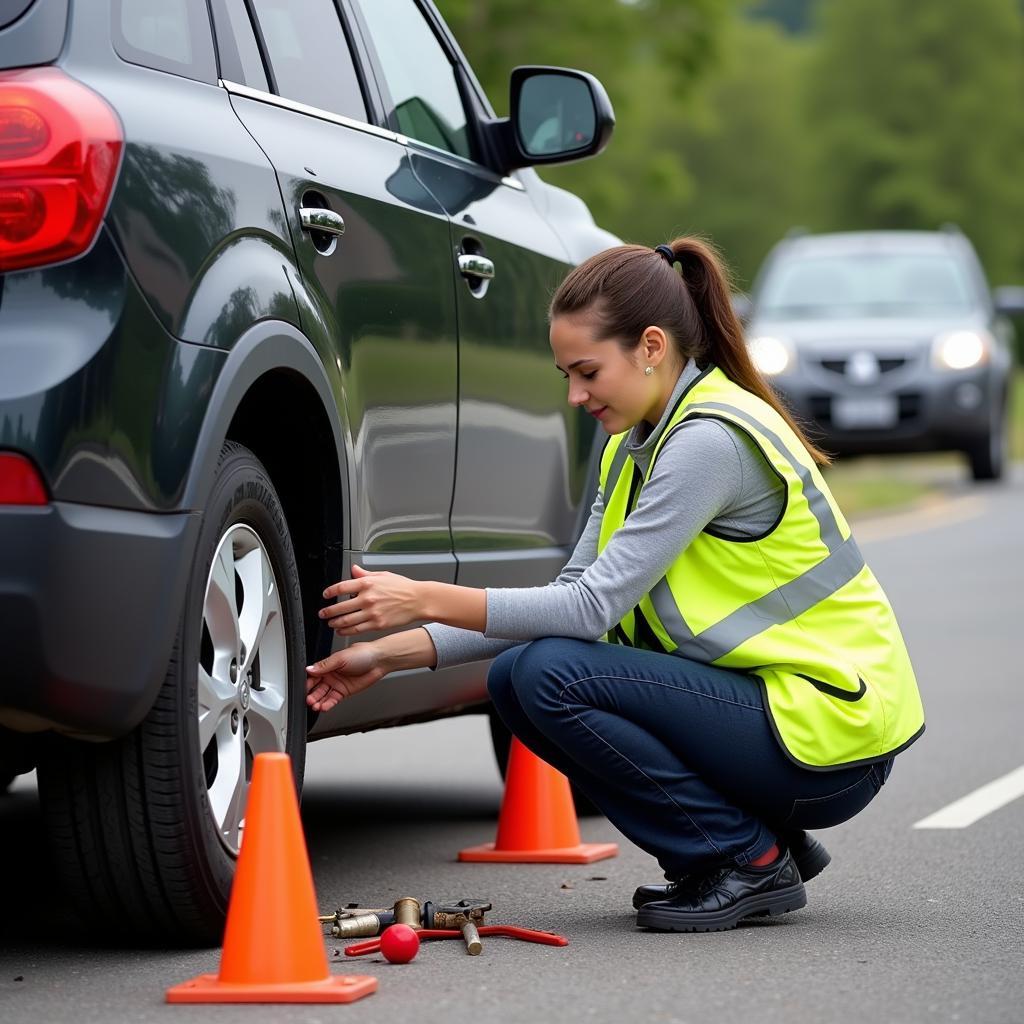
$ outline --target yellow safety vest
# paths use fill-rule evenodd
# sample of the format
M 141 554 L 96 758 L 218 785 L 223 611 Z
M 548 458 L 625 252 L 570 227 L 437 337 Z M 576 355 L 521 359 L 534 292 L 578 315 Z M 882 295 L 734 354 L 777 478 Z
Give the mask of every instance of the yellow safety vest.
M 805 767 L 826 770 L 881 760 L 910 745 L 924 730 L 923 708 L 908 653 L 888 599 L 864 560 L 816 464 L 785 420 L 767 403 L 736 384 L 712 364 L 682 395 L 655 447 L 648 478 L 663 445 L 685 420 L 701 417 L 720 419 L 746 432 L 785 485 L 784 510 L 779 520 L 760 537 L 734 539 L 706 527 L 678 556 L 664 576 L 607 638 L 749 673 L 761 683 L 774 733 L 791 759 Z M 600 482 L 605 506 L 599 541 L 602 551 L 634 506 L 644 479 L 627 454 L 622 433 L 609 439 L 602 460 Z M 700 480 L 679 480 L 679 487 L 700 487 Z

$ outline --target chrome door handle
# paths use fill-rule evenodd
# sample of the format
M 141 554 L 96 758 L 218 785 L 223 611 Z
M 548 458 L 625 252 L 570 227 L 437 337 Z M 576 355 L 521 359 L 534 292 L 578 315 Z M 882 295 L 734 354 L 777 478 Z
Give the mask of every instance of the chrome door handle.
M 318 208 L 300 207 L 299 212 L 302 229 L 308 231 L 318 231 L 337 236 L 345 234 L 345 224 L 341 215 L 327 208 Z
M 495 269 L 493 261 L 483 256 L 476 254 L 459 254 L 458 259 L 459 271 L 463 277 L 491 280 L 495 275 Z

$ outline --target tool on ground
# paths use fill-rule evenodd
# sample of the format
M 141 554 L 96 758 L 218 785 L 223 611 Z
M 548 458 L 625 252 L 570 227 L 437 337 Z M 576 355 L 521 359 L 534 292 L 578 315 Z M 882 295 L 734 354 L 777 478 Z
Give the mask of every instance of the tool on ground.
M 410 897 L 402 897 L 394 903 L 394 919 L 395 923 L 405 924 L 415 929 L 421 928 L 422 911 L 421 904 L 417 899 Z
M 433 930 L 459 929 L 464 939 L 468 955 L 478 955 L 483 950 L 478 926 L 483 924 L 485 913 L 493 908 L 489 901 L 464 899 L 457 903 L 448 905 L 434 904 L 428 900 L 423 906 L 423 928 Z
M 505 937 L 554 946 L 565 946 L 569 944 L 569 940 L 563 936 L 548 932 L 539 931 L 515 926 L 487 925 L 478 927 L 479 934 L 483 937 Z M 381 952 L 380 937 L 348 946 L 345 950 L 345 955 L 352 957 Z M 420 929 L 417 934 L 420 940 L 433 939 L 452 939 L 462 937 L 462 931 L 453 929 Z
M 319 921 L 323 924 L 331 923 L 331 935 L 336 938 L 350 938 L 380 935 L 385 928 L 395 923 L 395 910 L 391 909 L 356 910 L 338 909 L 334 915 L 320 916 Z
M 389 963 L 400 964 L 407 963 L 414 959 L 418 952 L 420 947 L 419 931 L 406 924 L 392 924 L 384 930 L 379 939 L 379 947 L 382 954 Z

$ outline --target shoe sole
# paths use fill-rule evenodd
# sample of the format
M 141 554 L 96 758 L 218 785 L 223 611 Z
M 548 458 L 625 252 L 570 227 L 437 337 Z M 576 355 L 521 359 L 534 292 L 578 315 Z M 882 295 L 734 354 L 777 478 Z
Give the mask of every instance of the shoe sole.
M 793 858 L 801 878 L 801 882 L 807 882 L 816 877 L 826 868 L 831 861 L 831 855 L 821 842 L 814 841 L 811 846 L 798 857 Z M 649 903 L 657 901 L 660 897 L 653 897 L 646 899 L 639 897 L 635 892 L 632 903 L 634 910 L 639 910 Z
M 724 910 L 692 914 L 662 909 L 652 904 L 648 904 L 639 910 L 636 923 L 638 927 L 659 931 L 684 932 L 704 932 L 734 929 L 745 918 L 756 916 L 776 916 L 803 908 L 807 903 L 806 892 L 801 882 L 791 887 L 749 897 Z

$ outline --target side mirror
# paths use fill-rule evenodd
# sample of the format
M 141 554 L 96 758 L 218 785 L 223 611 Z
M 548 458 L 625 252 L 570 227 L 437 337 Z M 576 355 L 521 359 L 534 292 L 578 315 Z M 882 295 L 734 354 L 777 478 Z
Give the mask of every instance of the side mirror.
M 1024 287 L 1016 286 L 1001 286 L 994 289 L 993 298 L 994 305 L 997 312 L 1007 316 L 1016 317 L 1024 315 Z
M 604 88 L 594 76 L 578 70 L 539 66 L 521 66 L 512 71 L 510 85 L 510 117 L 493 122 L 485 128 L 492 138 L 497 162 L 504 172 L 519 167 L 560 163 L 582 159 L 599 153 L 607 144 L 615 123 L 614 112 Z

